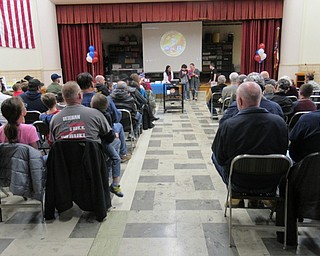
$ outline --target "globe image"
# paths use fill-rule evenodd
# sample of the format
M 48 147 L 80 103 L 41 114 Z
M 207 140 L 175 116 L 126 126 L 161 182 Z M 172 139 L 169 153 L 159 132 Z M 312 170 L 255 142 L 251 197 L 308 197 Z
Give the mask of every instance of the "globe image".
M 162 50 L 167 56 L 174 57 L 181 55 L 184 51 L 186 47 L 186 40 L 184 36 L 180 33 L 176 31 L 169 31 L 162 35 L 160 42 L 160 46 Z

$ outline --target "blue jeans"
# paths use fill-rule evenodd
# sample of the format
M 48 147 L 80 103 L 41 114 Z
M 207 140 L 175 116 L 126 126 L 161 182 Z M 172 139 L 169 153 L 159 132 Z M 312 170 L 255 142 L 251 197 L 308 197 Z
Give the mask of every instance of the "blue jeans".
M 113 127 L 114 132 L 119 134 L 119 138 L 121 143 L 120 146 L 120 155 L 122 156 L 127 154 L 127 148 L 125 135 L 123 127 L 121 123 L 115 123 L 114 122 Z
M 142 124 L 142 114 L 139 112 L 137 112 L 136 116 L 138 120 L 137 126 L 136 127 L 136 131 L 139 131 Z
M 112 144 L 114 143 L 110 143 L 106 144 L 106 142 L 103 146 L 105 147 L 105 151 L 106 153 L 109 158 L 110 163 L 112 163 L 108 166 L 111 167 L 112 175 L 113 178 L 121 176 L 120 175 L 120 168 L 121 160 L 119 155 L 114 146 Z M 118 141 L 120 140 L 115 140 Z M 110 168 L 109 169 L 110 171 Z
M 185 101 L 187 98 L 189 101 L 190 97 L 189 88 L 189 83 L 185 83 L 187 84 L 183 84 L 184 92 L 184 97 Z
M 214 153 L 212 153 L 212 161 L 215 167 L 222 179 L 225 184 L 228 185 L 229 178 L 227 173 L 225 171 L 221 165 L 220 166 L 216 158 Z

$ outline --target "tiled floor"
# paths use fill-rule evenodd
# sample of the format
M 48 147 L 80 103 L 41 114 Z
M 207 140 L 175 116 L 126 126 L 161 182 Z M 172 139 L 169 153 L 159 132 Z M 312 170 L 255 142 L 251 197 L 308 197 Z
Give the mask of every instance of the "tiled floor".
M 113 208 L 104 223 L 97 223 L 93 214 L 81 212 L 76 206 L 61 215 L 57 220 L 41 224 L 39 211 L 32 209 L 5 210 L 4 214 L 5 222 L 0 224 L 0 256 L 15 255 L 56 255 L 54 256 L 70 255 L 157 256 L 164 256 L 248 255 L 320 255 L 320 247 L 319 230 L 314 228 L 300 230 L 298 247 L 283 251 L 281 244 L 277 242 L 274 232 L 237 229 L 232 233 L 236 247 L 229 248 L 227 219 L 223 215 L 226 188 L 211 163 L 211 145 L 219 122 L 210 119 L 202 96 L 198 102 L 186 102 L 184 114 L 179 111 L 164 113 L 160 104 L 157 116 L 161 118 L 154 129 L 146 131 L 141 135 L 131 160 L 123 166 L 123 174 L 121 182 L 125 198 L 113 197 Z M 239 209 L 233 214 L 236 222 L 249 224 L 261 219 L 261 213 L 266 219 L 270 213 L 264 210 L 258 215 L 254 212 Z

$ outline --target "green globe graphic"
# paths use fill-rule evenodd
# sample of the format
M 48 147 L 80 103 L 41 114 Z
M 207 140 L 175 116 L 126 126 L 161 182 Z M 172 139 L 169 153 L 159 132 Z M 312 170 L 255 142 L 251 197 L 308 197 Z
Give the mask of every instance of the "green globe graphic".
M 184 51 L 186 47 L 186 40 L 184 36 L 180 33 L 176 31 L 169 31 L 162 35 L 160 42 L 160 46 L 162 50 L 167 56 L 174 57 L 181 55 Z

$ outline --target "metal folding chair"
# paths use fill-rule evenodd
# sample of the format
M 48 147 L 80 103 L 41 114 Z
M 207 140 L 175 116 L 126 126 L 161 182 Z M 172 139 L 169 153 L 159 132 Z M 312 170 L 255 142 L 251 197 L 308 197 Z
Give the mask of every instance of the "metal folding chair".
M 218 101 L 220 100 L 218 99 L 220 99 L 222 95 L 221 96 L 221 92 L 216 92 L 212 94 L 211 99 L 211 110 L 210 108 L 211 117 L 213 117 L 213 109 L 215 108 L 222 109 L 222 103 Z
M 286 228 L 287 208 L 286 206 L 288 190 L 287 185 L 287 176 L 292 163 L 289 158 L 281 154 L 261 155 L 247 155 L 245 154 L 237 156 L 232 160 L 230 170 L 227 196 L 225 208 L 225 218 L 227 211 L 227 207 L 229 207 L 229 245 L 232 246 L 231 242 L 232 238 L 232 228 L 237 227 L 257 229 L 270 229 L 285 231 L 285 236 L 284 249 L 286 246 Z M 267 200 L 271 200 L 276 201 L 285 200 L 285 226 L 283 227 L 266 225 L 235 225 L 232 221 L 232 199 Z M 276 192 L 278 186 L 282 178 L 286 178 L 286 191 L 283 199 Z M 240 176 L 242 180 L 246 179 L 246 184 L 239 184 L 237 180 Z M 236 192 L 234 189 L 236 186 Z M 267 207 L 266 209 L 271 209 Z
M 41 113 L 38 111 L 27 111 L 25 118 L 25 123 L 28 124 L 32 124 L 36 121 L 39 121 L 39 117 Z
M 129 111 L 126 109 L 117 109 L 122 112 L 122 117 L 120 121 L 120 122 L 123 126 L 124 132 L 130 133 L 128 137 L 130 138 L 132 150 L 133 149 L 135 148 L 135 135 L 132 118 L 130 111 Z
M 309 111 L 302 111 L 300 112 L 296 112 L 291 118 L 288 125 L 289 131 L 292 130 L 295 125 L 303 114 L 311 112 Z

